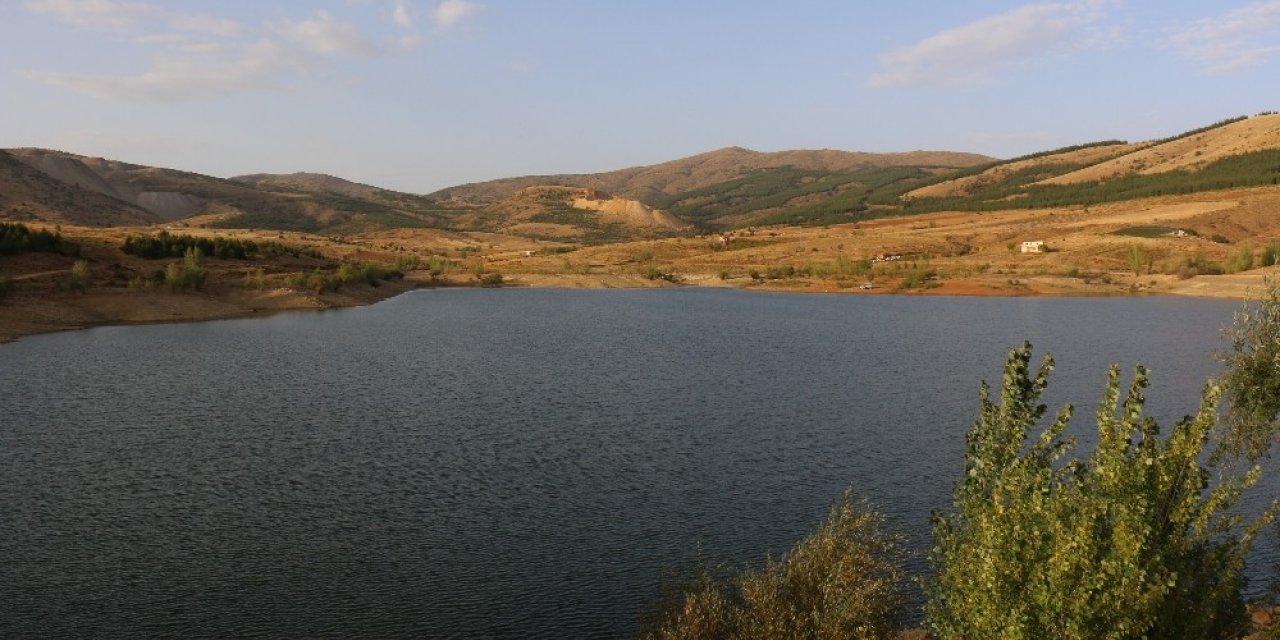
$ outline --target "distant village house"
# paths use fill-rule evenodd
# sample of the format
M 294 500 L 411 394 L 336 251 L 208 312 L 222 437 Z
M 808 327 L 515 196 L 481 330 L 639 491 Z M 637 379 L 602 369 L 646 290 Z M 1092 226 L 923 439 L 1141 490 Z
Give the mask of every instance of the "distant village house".
M 1044 241 L 1025 241 L 1021 243 L 1021 253 L 1044 253 Z

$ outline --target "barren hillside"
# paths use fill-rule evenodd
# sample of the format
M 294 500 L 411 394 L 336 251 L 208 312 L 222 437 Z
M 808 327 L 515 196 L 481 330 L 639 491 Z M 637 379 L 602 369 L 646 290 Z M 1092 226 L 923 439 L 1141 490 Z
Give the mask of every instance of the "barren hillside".
M 477 230 L 492 230 L 529 237 L 588 240 L 619 240 L 668 234 L 690 229 L 690 224 L 664 211 L 655 209 L 636 201 L 588 189 L 554 186 L 536 186 L 522 189 L 482 209 L 459 218 L 460 225 Z
M 102 180 L 94 180 L 97 176 L 86 169 L 77 178 L 97 188 L 82 188 L 51 176 L 47 173 L 28 165 L 9 153 L 0 150 L 0 217 L 16 220 L 42 221 L 99 226 L 137 225 L 155 223 L 159 218 L 152 213 L 138 206 L 104 193 L 112 190 Z

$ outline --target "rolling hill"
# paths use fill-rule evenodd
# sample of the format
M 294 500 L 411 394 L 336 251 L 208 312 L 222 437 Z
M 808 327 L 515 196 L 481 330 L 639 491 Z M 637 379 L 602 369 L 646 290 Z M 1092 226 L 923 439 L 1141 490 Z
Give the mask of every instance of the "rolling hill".
M 98 188 L 87 188 L 73 182 L 64 181 L 26 163 L 8 152 L 0 151 L 0 216 L 14 220 L 38 220 L 59 223 L 74 223 L 95 226 L 109 226 L 151 224 L 159 221 L 159 217 L 135 204 L 104 192 L 111 189 L 94 174 L 86 169 L 78 178 Z
M 228 180 L 179 170 L 151 167 L 51 150 L 24 148 L 7 151 L 12 183 L 28 186 L 3 190 L 11 204 L 35 219 L 99 226 L 146 224 L 181 221 L 215 227 L 238 228 L 258 228 L 331 233 L 343 233 L 392 228 L 446 226 L 445 212 L 433 211 L 431 201 L 419 196 L 369 188 L 371 193 L 364 197 L 340 190 L 312 191 L 281 184 Z
M 735 146 L 664 163 L 595 174 L 525 176 L 453 187 L 430 194 L 436 199 L 472 205 L 490 205 L 532 186 L 557 186 L 589 189 L 635 200 L 707 228 L 716 228 L 788 222 L 817 223 L 848 221 L 853 214 L 867 211 L 866 197 L 906 180 L 922 180 L 991 161 L 990 157 L 967 153 L 940 151 L 920 151 L 884 154 L 827 150 L 799 150 L 765 153 Z
M 520 233 L 542 238 L 568 238 L 596 242 L 670 234 L 695 226 L 710 229 L 760 223 L 840 221 L 854 211 L 866 211 L 866 198 L 906 180 L 922 180 L 991 159 L 984 156 L 956 152 L 863 153 L 825 150 L 761 153 L 734 147 L 655 165 L 581 176 L 531 176 L 456 187 L 425 196 L 393 191 L 318 173 L 252 174 L 227 179 L 42 149 L 16 149 L 8 152 L 29 182 L 55 186 L 77 196 L 58 200 L 27 187 L 21 191 L 37 202 L 61 202 L 56 211 L 12 203 L 16 215 L 93 225 L 182 223 L 221 228 L 256 228 L 339 234 L 415 227 Z

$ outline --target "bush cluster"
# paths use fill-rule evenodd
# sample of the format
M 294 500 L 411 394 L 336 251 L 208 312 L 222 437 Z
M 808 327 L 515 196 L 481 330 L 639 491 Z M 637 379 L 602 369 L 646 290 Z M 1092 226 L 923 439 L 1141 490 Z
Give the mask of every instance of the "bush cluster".
M 662 280 L 673 283 L 679 283 L 681 279 L 679 275 L 672 271 L 666 270 L 652 264 L 646 264 L 639 269 L 639 274 L 643 277 L 649 280 Z
M 186 234 L 171 234 L 165 230 L 155 234 L 128 235 L 120 249 L 127 254 L 149 259 L 156 259 L 168 257 L 182 257 L 192 248 L 198 249 L 203 256 L 224 259 L 246 259 L 254 255 L 274 257 L 287 256 L 298 257 L 302 256 L 319 258 L 320 254 L 314 250 L 299 248 L 273 241 L 258 243 L 251 240 L 218 237 L 214 238 L 198 237 Z
M 330 272 L 318 268 L 309 273 L 298 273 L 288 276 L 285 280 L 286 286 L 295 289 L 309 289 L 319 293 L 335 291 L 348 284 L 362 282 L 371 286 L 378 286 L 381 281 L 402 278 L 404 273 L 391 266 L 371 263 L 344 262 L 336 269 Z
M 483 287 L 500 287 L 504 282 L 504 278 L 501 273 L 493 272 L 488 272 L 484 273 L 477 273 L 476 276 L 477 282 Z
M 21 223 L 8 223 L 0 222 L 0 255 L 14 255 L 25 252 L 47 252 L 70 256 L 79 255 L 79 245 L 66 241 L 58 231 L 51 232 L 46 229 L 34 230 Z
M 668 595 L 641 635 L 647 640 L 706 639 L 785 640 L 796 638 L 822 638 L 887 639 L 896 637 L 897 618 L 902 602 L 901 539 L 883 530 L 883 518 L 847 491 L 820 526 L 779 560 L 768 560 L 762 568 L 733 573 L 719 580 L 711 570 L 701 569 L 685 588 Z
M 1220 275 L 1225 273 L 1226 269 L 1221 263 L 1210 261 L 1202 250 L 1197 250 L 1195 253 L 1184 257 L 1182 262 L 1178 267 L 1176 273 L 1179 278 L 1186 279 L 1199 275 Z

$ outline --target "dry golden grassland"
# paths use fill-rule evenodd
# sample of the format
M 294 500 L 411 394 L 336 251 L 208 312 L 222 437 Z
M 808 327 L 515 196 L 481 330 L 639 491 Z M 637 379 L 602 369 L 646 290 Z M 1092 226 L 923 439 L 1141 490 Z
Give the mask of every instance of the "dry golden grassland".
M 727 244 L 716 234 L 584 246 L 491 233 L 404 229 L 341 237 L 327 237 L 289 232 L 174 228 L 170 233 L 276 242 L 318 252 L 320 256 L 206 260 L 209 277 L 201 290 L 182 292 L 138 285 L 174 259 L 148 260 L 125 254 L 120 248 L 127 234 L 158 233 L 162 228 L 98 228 L 62 226 L 63 237 L 78 244 L 91 273 L 86 287 L 67 287 L 75 258 L 43 252 L 0 257 L 0 279 L 11 283 L 0 305 L 0 338 L 100 324 L 199 320 L 277 311 L 366 304 L 418 286 L 479 284 L 479 273 L 501 273 L 504 286 L 583 287 L 647 287 L 702 286 L 875 295 L 889 293 L 998 296 L 1171 294 L 1240 297 L 1275 268 L 1258 266 L 1265 246 L 1280 239 L 1280 188 L 1260 188 L 1123 202 L 1092 207 L 988 213 L 940 213 L 824 227 L 765 227 L 732 232 Z M 374 287 L 360 283 L 321 293 L 290 283 L 290 275 L 334 269 L 342 262 L 392 264 L 398 259 L 420 262 L 401 279 Z M 1233 274 L 1205 275 L 1213 264 L 1224 270 L 1248 246 L 1255 253 L 1253 268 Z M 1197 235 L 1140 237 L 1115 233 L 1136 228 L 1184 229 Z M 1044 241 L 1051 251 L 1032 255 L 1019 252 L 1023 241 Z

